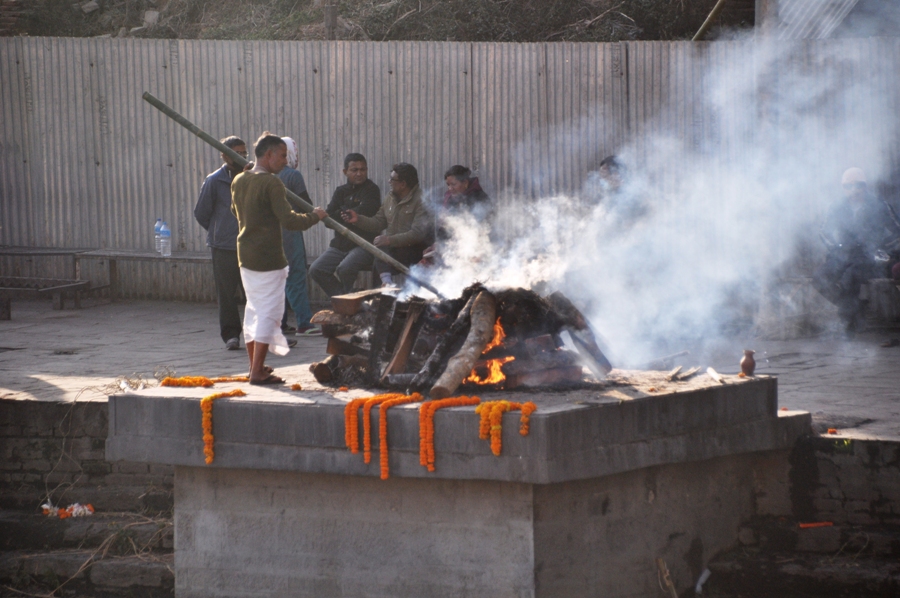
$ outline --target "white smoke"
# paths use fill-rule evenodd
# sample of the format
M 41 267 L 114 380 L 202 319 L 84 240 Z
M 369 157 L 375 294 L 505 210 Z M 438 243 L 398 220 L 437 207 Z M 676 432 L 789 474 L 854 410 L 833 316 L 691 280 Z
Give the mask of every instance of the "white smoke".
M 758 305 L 767 288 L 797 256 L 798 243 L 808 247 L 828 206 L 840 197 L 840 174 L 851 165 L 864 168 L 871 183 L 890 175 L 892 148 L 897 138 L 896 98 L 886 85 L 900 70 L 895 57 L 849 52 L 840 41 L 790 44 L 743 40 L 729 63 L 706 70 L 692 109 L 709 127 L 701 132 L 663 132 L 610 149 L 626 166 L 625 184 L 617 195 L 605 191 L 596 173 L 587 173 L 579 193 L 530 199 L 499 193 L 493 227 L 464 214 L 443 223 L 453 236 L 443 248 L 444 268 L 415 270 L 414 274 L 428 280 L 448 296 L 455 296 L 476 279 L 493 288 L 521 286 L 561 290 L 585 311 L 620 363 L 639 363 L 686 339 L 713 339 L 737 317 L 750 332 Z M 514 152 L 520 177 L 546 176 L 546 167 L 529 163 L 530 152 Z M 563 139 L 578 139 L 579 123 L 571 123 L 552 132 Z M 573 152 L 582 151 L 582 140 L 571 142 Z

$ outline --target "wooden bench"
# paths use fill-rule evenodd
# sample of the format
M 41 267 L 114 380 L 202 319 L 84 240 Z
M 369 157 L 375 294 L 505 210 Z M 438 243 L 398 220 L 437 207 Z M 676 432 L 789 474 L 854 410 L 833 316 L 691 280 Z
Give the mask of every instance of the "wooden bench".
M 80 271 L 80 262 L 85 259 L 106 260 L 107 264 L 110 294 L 111 301 L 116 301 L 118 294 L 118 261 L 141 261 L 171 263 L 212 263 L 211 255 L 208 251 L 194 252 L 188 252 L 184 251 L 178 252 L 173 251 L 171 256 L 164 256 L 153 251 L 118 249 L 99 249 L 80 253 L 75 256 L 75 264 L 76 270 Z M 105 288 L 106 284 L 92 289 Z
M 11 298 L 31 298 L 37 296 L 52 296 L 53 302 L 53 309 L 60 310 L 65 308 L 65 296 L 69 294 L 73 295 L 75 308 L 81 308 L 80 293 L 88 290 L 90 286 L 90 281 L 23 277 L 0 277 L 0 320 L 11 320 Z
M 81 253 L 87 252 L 92 250 L 92 248 L 67 248 L 45 247 L 7 246 L 0 246 L 0 256 L 35 257 L 42 257 L 65 256 L 70 257 L 70 266 L 69 270 L 72 280 L 80 280 L 77 261 L 75 256 Z

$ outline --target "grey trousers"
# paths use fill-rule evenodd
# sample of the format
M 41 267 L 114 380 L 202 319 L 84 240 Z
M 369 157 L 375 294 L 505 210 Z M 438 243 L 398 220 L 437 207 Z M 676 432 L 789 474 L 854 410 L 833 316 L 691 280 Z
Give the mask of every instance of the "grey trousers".
M 352 292 L 352 288 L 359 272 L 371 268 L 373 261 L 373 256 L 360 247 L 354 247 L 349 253 L 330 247 L 318 257 L 310 267 L 309 275 L 321 288 L 330 297 Z

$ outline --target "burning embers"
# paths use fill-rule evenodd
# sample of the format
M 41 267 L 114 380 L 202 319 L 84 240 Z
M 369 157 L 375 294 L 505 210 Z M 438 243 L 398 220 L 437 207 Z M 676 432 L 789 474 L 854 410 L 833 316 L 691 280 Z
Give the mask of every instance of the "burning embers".
M 598 379 L 604 377 L 612 368 L 598 347 L 584 317 L 564 296 L 558 293 L 543 298 L 531 291 L 516 288 L 492 293 L 478 284 L 464 291 L 459 299 L 427 302 L 417 297 L 401 302 L 392 294 L 375 290 L 332 298 L 332 309 L 317 313 L 311 321 L 321 325 L 328 340 L 329 358 L 310 367 L 319 382 L 342 385 L 371 385 L 426 394 L 435 399 L 451 396 L 463 385 L 474 385 L 483 389 L 570 385 L 583 381 L 583 366 L 588 366 Z M 577 352 L 562 349 L 566 333 Z

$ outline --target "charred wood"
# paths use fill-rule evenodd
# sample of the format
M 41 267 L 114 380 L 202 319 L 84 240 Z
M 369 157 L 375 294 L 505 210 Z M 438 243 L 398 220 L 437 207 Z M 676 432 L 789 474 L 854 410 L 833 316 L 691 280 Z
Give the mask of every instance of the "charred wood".
M 482 291 L 475 298 L 470 309 L 470 324 L 468 334 L 464 343 L 449 360 L 445 369 L 430 391 L 430 398 L 435 399 L 442 399 L 451 396 L 457 389 L 465 378 L 469 376 L 475 363 L 493 337 L 493 329 L 496 316 L 496 300 L 493 295 L 486 291 Z
M 695 375 L 701 370 L 700 366 L 695 366 L 684 372 L 677 375 L 676 380 L 680 381 L 684 381 L 689 379 Z
M 407 310 L 405 322 L 404 326 L 396 343 L 392 357 L 382 376 L 390 374 L 401 373 L 404 371 L 417 334 L 420 327 L 420 318 L 425 306 L 425 300 L 414 296 L 410 301 Z
M 448 357 L 454 353 L 463 343 L 470 324 L 470 314 L 474 296 L 470 296 L 466 304 L 458 314 L 454 322 L 440 340 L 420 371 L 415 377 L 407 390 L 407 395 L 416 392 L 422 392 L 431 388 L 444 370 Z
M 412 382 L 416 375 L 416 373 L 400 373 L 396 374 L 388 374 L 382 378 L 382 384 L 388 388 L 399 389 L 408 387 Z
M 374 310 L 375 317 L 374 324 L 370 338 L 369 373 L 372 382 L 376 382 L 382 370 L 382 365 L 381 354 L 386 344 L 388 331 L 391 321 L 389 314 L 391 314 L 396 301 L 395 297 L 389 295 L 381 294 L 376 297 L 374 304 Z
M 338 356 L 332 355 L 320 362 L 312 363 L 309 369 L 319 383 L 328 383 L 334 380 L 339 363 Z
M 578 354 L 563 350 L 558 350 L 539 354 L 529 359 L 517 359 L 503 364 L 501 370 L 507 377 L 545 370 L 576 366 L 581 367 L 581 358 Z
M 512 389 L 520 387 L 537 387 L 546 386 L 573 385 L 581 382 L 584 374 L 582 366 L 577 365 L 531 372 L 524 372 L 507 377 L 505 384 L 505 389 Z
M 367 357 L 369 354 L 369 350 L 352 342 L 354 335 L 340 335 L 342 336 L 329 337 L 326 349 L 326 352 L 332 355 L 362 355 Z

